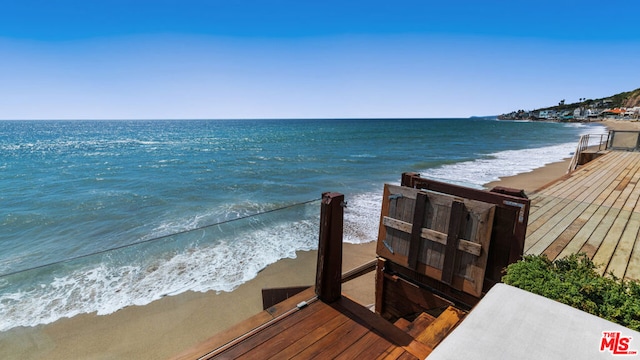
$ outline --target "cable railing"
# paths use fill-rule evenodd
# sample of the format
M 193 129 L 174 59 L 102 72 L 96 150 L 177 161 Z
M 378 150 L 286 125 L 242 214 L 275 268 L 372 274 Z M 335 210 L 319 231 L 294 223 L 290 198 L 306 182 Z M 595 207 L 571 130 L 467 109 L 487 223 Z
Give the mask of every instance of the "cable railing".
M 204 292 L 229 292 L 253 278 L 267 266 L 283 258 L 295 257 L 296 252 L 317 249 L 320 199 L 314 199 L 257 213 L 158 236 L 129 244 L 109 248 L 0 275 L 0 333 L 18 326 L 32 326 L 49 323 L 58 319 L 85 313 L 109 314 L 130 305 L 145 305 L 168 295 L 177 295 L 187 291 Z M 291 286 L 282 278 L 282 286 Z M 308 279 L 314 279 L 311 272 Z
M 214 227 L 237 222 L 248 219 L 259 217 L 266 214 L 277 212 L 303 205 L 305 205 L 320 201 L 320 199 L 313 199 L 273 209 L 246 215 L 210 224 L 198 226 L 194 228 L 177 231 L 172 233 L 130 243 L 101 250 L 68 258 L 28 268 L 0 274 L 0 278 L 14 275 L 21 272 L 25 272 L 60 264 L 107 253 L 118 250 L 129 248 L 148 243 L 156 242 L 168 238 L 203 230 Z

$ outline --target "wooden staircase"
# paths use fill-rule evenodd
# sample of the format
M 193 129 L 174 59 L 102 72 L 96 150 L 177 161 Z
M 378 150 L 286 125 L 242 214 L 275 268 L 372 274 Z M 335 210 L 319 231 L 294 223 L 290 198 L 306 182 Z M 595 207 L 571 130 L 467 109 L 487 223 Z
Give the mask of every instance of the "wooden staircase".
M 425 345 L 431 349 L 433 349 L 463 320 L 467 313 L 450 305 L 437 317 L 424 312 L 419 314 L 412 322 L 404 318 L 400 318 L 395 321 L 394 325 L 412 337 L 417 341 Z M 398 357 L 393 354 L 393 350 L 377 358 L 379 359 L 394 359 Z M 396 350 L 397 354 L 401 352 Z

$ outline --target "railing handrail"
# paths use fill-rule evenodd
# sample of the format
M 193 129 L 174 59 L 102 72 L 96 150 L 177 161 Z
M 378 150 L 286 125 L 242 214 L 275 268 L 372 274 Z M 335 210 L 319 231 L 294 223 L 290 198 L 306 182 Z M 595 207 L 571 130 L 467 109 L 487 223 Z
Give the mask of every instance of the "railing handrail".
M 607 150 L 609 142 L 611 131 L 606 134 L 585 134 L 580 137 L 577 148 L 571 160 L 567 173 L 571 173 L 573 171 L 577 168 L 581 153 L 591 147 L 595 147 L 597 145 L 591 145 L 591 138 L 600 137 L 597 146 L 597 151 Z M 606 136 L 606 139 L 603 138 Z

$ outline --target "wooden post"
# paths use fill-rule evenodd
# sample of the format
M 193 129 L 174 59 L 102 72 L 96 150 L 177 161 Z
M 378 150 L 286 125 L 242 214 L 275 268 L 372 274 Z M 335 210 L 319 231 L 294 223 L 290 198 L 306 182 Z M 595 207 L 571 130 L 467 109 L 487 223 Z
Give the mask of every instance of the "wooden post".
M 342 249 L 344 205 L 344 195 L 337 193 L 323 193 L 322 197 L 320 222 L 318 254 L 316 280 L 316 293 L 319 299 L 326 303 L 330 303 L 338 300 L 341 296 L 342 256 Z
M 411 172 L 406 172 L 401 174 L 401 186 L 409 187 L 414 188 L 415 186 L 415 178 L 419 178 L 421 176 L 417 173 Z
M 384 304 L 384 280 L 385 282 L 384 273 L 385 269 L 386 259 L 378 257 L 377 262 L 376 270 L 375 287 L 375 313 L 382 315 L 383 311 L 385 310 L 383 306 Z

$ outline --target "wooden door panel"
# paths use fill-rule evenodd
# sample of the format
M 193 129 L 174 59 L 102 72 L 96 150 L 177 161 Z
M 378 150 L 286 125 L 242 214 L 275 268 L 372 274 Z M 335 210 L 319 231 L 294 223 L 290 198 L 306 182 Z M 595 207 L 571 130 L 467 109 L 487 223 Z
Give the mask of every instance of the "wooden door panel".
M 379 256 L 386 258 L 398 264 L 438 280 L 475 296 L 481 295 L 491 235 L 495 205 L 430 191 L 421 191 L 416 189 L 385 184 L 377 251 Z

